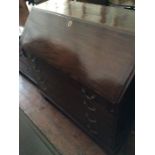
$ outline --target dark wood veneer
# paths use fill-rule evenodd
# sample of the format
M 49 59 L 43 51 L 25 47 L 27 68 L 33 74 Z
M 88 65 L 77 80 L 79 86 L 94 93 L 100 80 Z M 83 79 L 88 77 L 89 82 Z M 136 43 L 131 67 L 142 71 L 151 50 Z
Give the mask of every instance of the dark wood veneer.
M 23 34 L 20 41 L 20 71 L 38 86 L 44 96 L 54 104 L 75 122 L 89 135 L 99 144 L 113 154 L 121 145 L 127 136 L 134 114 L 134 34 L 118 30 L 114 28 L 113 30 L 87 22 L 84 22 L 77 19 L 48 12 L 35 9 L 31 11 Z M 72 27 L 66 27 L 69 21 L 72 21 Z

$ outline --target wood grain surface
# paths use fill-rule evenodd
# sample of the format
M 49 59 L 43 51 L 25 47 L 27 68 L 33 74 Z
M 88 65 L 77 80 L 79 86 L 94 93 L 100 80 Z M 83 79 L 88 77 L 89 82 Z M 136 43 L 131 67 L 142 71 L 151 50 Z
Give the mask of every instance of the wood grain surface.
M 130 10 L 125 9 L 120 7 L 114 7 L 101 5 L 91 4 L 89 3 L 66 0 L 59 0 L 61 1 L 55 0 L 50 0 L 46 2 L 35 6 L 34 7 L 30 6 L 29 5 L 29 10 L 30 10 L 35 7 L 36 8 L 65 15 L 72 17 L 73 17 L 87 21 L 91 21 L 100 24 L 110 27 L 115 27 L 119 29 L 122 29 L 127 31 L 134 32 L 135 22 L 135 12 Z
M 121 30 L 114 27 L 107 27 L 82 20 L 76 18 L 72 18 L 68 16 L 58 14 L 39 9 L 32 9 L 23 33 L 21 40 L 22 49 L 27 52 L 33 53 L 43 58 L 53 66 L 60 69 L 64 72 L 68 74 L 72 77 L 88 87 L 92 89 L 109 101 L 113 103 L 118 103 L 121 99 L 134 75 L 134 33 L 131 32 L 127 32 L 122 29 Z

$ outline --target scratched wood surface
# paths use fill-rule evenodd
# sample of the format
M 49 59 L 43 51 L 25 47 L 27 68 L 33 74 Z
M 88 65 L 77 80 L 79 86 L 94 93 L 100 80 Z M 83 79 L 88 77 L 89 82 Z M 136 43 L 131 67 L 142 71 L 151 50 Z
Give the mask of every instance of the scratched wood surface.
M 23 77 L 20 74 L 19 81 L 19 90 L 20 108 L 24 110 L 24 111 L 28 116 L 49 140 L 63 155 L 107 155 L 106 153 L 81 130 L 76 126 L 75 126 L 73 122 L 65 116 L 50 103 L 44 99 L 37 88 Z M 119 151 L 119 155 L 134 155 L 134 137 L 131 137 L 128 144 L 124 146 L 122 151 L 120 153 Z

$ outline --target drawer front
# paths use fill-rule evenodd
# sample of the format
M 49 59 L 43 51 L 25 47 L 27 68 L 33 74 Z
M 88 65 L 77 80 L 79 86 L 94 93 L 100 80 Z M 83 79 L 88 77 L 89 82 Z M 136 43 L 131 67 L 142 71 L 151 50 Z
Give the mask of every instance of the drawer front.
M 84 108 L 82 96 L 80 90 L 79 92 L 79 87 L 73 80 L 68 78 L 59 72 L 43 62 L 39 60 L 38 61 L 37 68 L 39 68 L 40 72 L 40 79 L 38 80 L 38 84 L 40 88 L 50 99 L 50 100 L 54 101 L 56 105 L 63 109 L 63 111 L 64 111 L 76 119 L 82 123 L 85 124 L 84 115 L 85 110 Z
M 73 117 L 82 124 L 83 127 L 93 135 L 97 136 L 101 137 L 99 136 L 106 134 L 106 136 L 109 132 L 109 135 L 113 136 L 116 129 L 116 117 L 112 116 L 112 112 L 110 113 L 108 108 L 102 103 L 103 104 L 99 103 L 102 101 L 96 101 L 96 96 L 86 94 L 86 89 L 85 89 L 79 84 L 78 84 L 73 80 L 67 77 L 60 72 L 54 69 L 40 60 L 38 60 L 38 67 L 40 71 L 40 79 L 38 82 L 39 85 L 42 90 L 47 96 L 51 97 L 51 100 L 54 100 L 56 104 L 62 108 L 66 112 Z
M 109 109 L 109 107 L 105 106 L 108 104 L 106 103 L 104 104 L 105 101 L 103 100 L 98 99 L 98 96 L 92 93 L 88 92 L 88 90 L 83 88 L 82 87 L 81 91 L 83 95 L 83 99 L 85 104 L 85 117 L 87 124 L 86 122 L 86 127 L 90 133 L 91 134 L 97 137 L 98 137 L 99 140 L 104 142 L 107 143 L 112 146 L 115 142 L 115 140 L 117 132 L 117 117 L 113 117 L 116 116 L 112 113 L 115 111 L 110 112 Z
M 90 135 L 97 140 L 102 141 L 99 143 L 105 143 L 112 147 L 114 146 L 116 133 L 117 122 L 117 118 L 114 114 L 114 110 L 107 107 L 107 103 L 104 104 L 105 101 L 101 99 L 101 100 L 95 95 L 91 91 L 91 93 L 73 80 L 64 75 L 60 72 L 58 70 L 54 69 L 43 61 L 31 55 L 29 56 L 22 55 L 20 58 L 20 70 L 34 82 L 35 82 L 48 98 L 51 101 L 59 108 L 72 118 L 75 121 Z
M 50 67 L 45 63 L 36 57 L 35 58 L 32 54 L 30 55 L 22 51 L 20 54 L 20 71 L 25 75 L 31 80 L 37 84 L 40 89 L 44 92 L 48 98 L 66 113 L 81 123 L 85 124 L 84 121 L 84 107 L 82 102 L 81 93 L 73 86 L 74 82 L 68 79 Z M 72 83 L 71 82 L 73 83 L 68 85 L 68 83 Z

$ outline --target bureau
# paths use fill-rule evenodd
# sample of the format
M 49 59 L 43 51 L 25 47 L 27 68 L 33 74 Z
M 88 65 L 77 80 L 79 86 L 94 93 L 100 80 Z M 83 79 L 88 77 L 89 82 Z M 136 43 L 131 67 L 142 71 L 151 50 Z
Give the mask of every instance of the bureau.
M 31 11 L 29 16 L 23 33 L 20 39 L 19 60 L 20 72 L 33 82 L 40 90 L 44 97 L 50 101 L 67 116 L 70 118 L 95 141 L 102 147 L 112 154 L 116 152 L 126 140 L 134 117 L 134 32 L 122 29 L 118 29 L 102 24 L 90 22 L 69 16 L 34 8 Z

